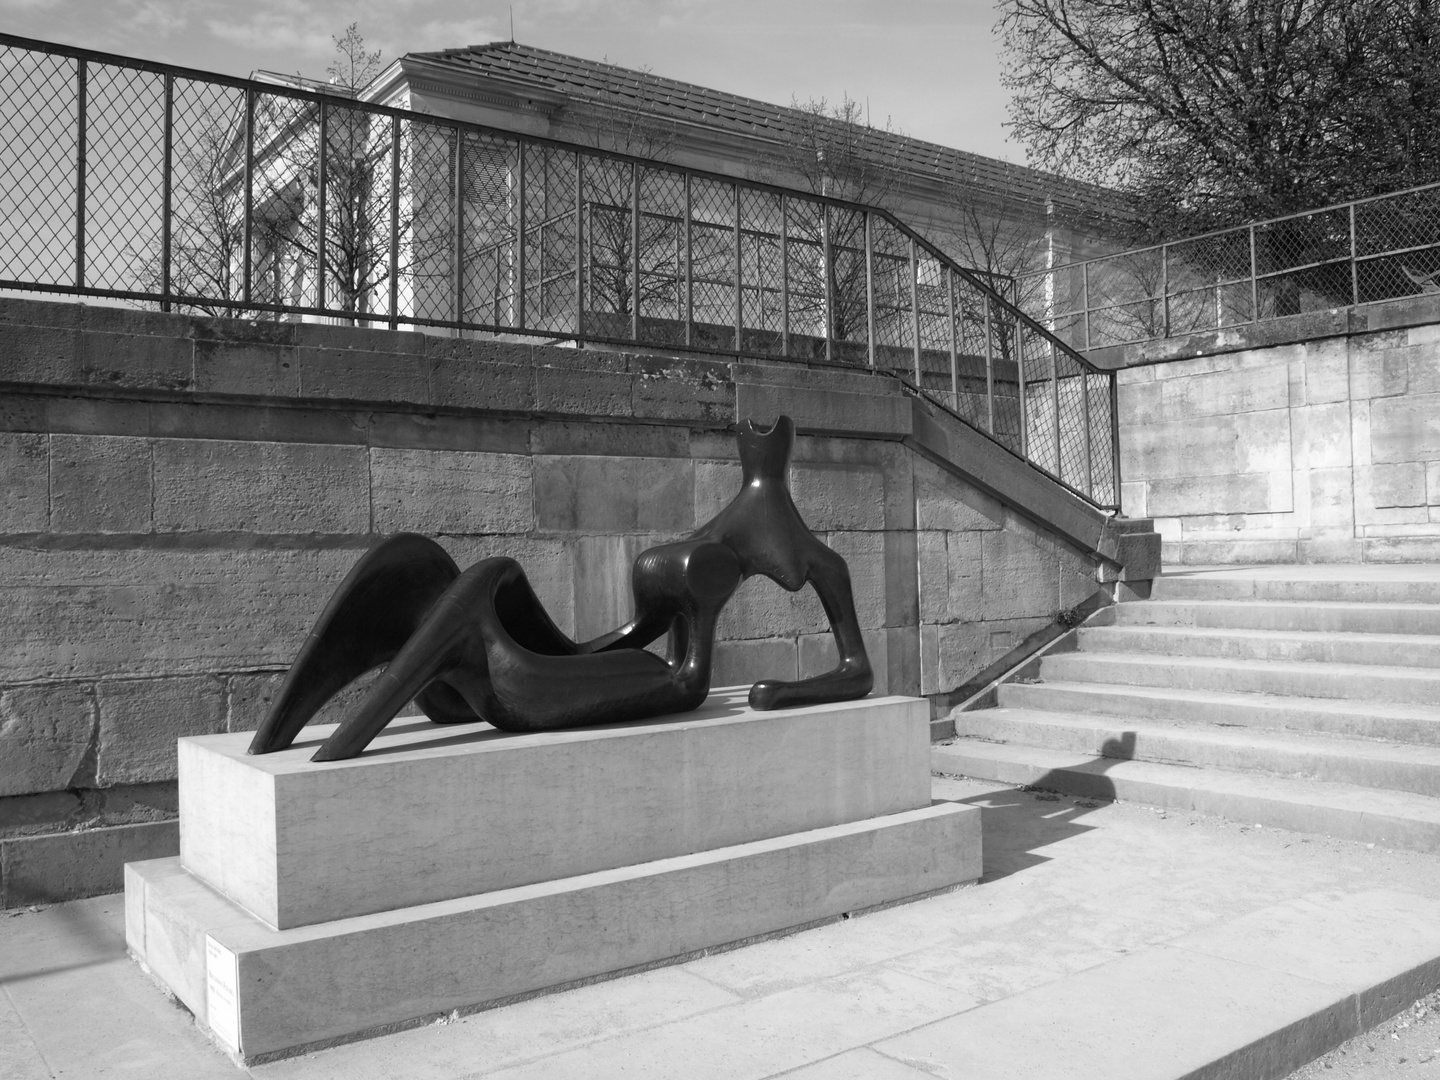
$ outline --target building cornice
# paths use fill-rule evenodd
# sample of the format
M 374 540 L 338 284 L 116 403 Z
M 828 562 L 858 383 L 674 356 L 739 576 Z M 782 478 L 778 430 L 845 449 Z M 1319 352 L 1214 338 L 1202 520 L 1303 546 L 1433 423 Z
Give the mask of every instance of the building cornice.
M 453 66 L 407 56 L 395 62 L 368 87 L 365 96 L 371 101 L 390 101 L 406 90 L 452 98 L 469 103 L 497 106 L 548 118 L 572 100 L 565 94 L 520 81 L 456 70 Z

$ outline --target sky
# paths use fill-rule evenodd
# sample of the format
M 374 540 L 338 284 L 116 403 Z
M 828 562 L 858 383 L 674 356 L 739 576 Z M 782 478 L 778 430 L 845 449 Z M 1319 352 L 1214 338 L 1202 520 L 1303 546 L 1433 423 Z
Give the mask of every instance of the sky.
M 1025 159 L 1023 148 L 1007 141 L 1004 126 L 1007 95 L 1001 87 L 993 0 L 514 0 L 161 0 L 0 0 L 0 29 L 14 34 L 235 75 L 258 69 L 322 77 L 333 56 L 333 41 L 351 21 L 386 60 L 411 52 L 477 44 L 511 37 L 525 44 L 617 64 L 779 104 L 823 98 L 835 103 L 845 94 L 868 106 L 872 124 L 890 123 L 908 135 L 1021 164 Z

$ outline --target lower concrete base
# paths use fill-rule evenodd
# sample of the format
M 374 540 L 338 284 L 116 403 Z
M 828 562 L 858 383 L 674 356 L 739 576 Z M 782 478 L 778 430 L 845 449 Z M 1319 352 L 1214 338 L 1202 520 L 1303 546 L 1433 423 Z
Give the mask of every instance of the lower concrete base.
M 981 875 L 980 812 L 974 807 L 943 803 L 911 811 L 575 877 L 281 931 L 273 930 L 181 869 L 178 857 L 132 864 L 126 868 L 126 934 L 128 947 L 232 1052 L 248 1062 L 270 1059 L 638 967 L 974 881 Z

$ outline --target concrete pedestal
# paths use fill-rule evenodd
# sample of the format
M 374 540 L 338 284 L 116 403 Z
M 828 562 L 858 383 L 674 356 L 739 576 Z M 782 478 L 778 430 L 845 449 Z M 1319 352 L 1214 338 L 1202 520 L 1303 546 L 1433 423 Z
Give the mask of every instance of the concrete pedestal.
M 583 731 L 511 736 L 478 724 L 459 729 L 399 720 L 361 758 L 333 764 L 307 761 L 324 728 L 295 750 L 251 759 L 243 754 L 245 736 L 220 735 L 181 740 L 181 858 L 129 864 L 125 873 L 129 949 L 232 1051 L 252 1062 L 673 958 L 975 880 L 981 874 L 979 810 L 929 801 L 928 704 L 913 699 L 886 698 L 756 714 L 747 708 L 743 690 L 715 692 L 702 710 L 676 718 Z

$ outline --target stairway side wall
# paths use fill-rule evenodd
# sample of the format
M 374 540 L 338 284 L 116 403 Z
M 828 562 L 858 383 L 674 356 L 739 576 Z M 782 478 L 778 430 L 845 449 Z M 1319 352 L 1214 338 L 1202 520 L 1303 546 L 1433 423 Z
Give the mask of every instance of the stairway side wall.
M 630 617 L 629 566 L 642 548 L 689 532 L 732 498 L 741 479 L 732 430 L 738 413 L 766 422 L 787 410 L 800 424 L 791 485 L 804 518 L 851 566 L 858 613 L 881 691 L 914 694 L 950 689 L 1096 588 L 1097 560 L 919 455 L 911 445 L 913 399 L 870 375 L 612 353 L 311 324 L 252 323 L 8 298 L 0 301 L 0 715 L 0 907 L 118 889 L 123 861 L 175 853 L 175 738 L 257 726 L 314 618 L 355 559 L 378 535 L 407 529 L 435 536 L 464 566 L 493 553 L 516 556 L 561 628 L 580 637 L 600 634 Z M 714 685 L 818 674 L 835 658 L 824 613 L 812 589 L 792 594 L 759 577 L 744 583 L 722 617 Z M 358 695 L 350 690 L 327 711 L 332 720 Z
M 1317 313 L 1183 339 L 1108 350 L 1095 356 L 1105 366 L 1118 368 L 1122 498 L 1125 515 L 1155 518 L 1165 564 L 1218 564 L 1260 562 L 1440 562 L 1440 297 L 1430 297 Z

